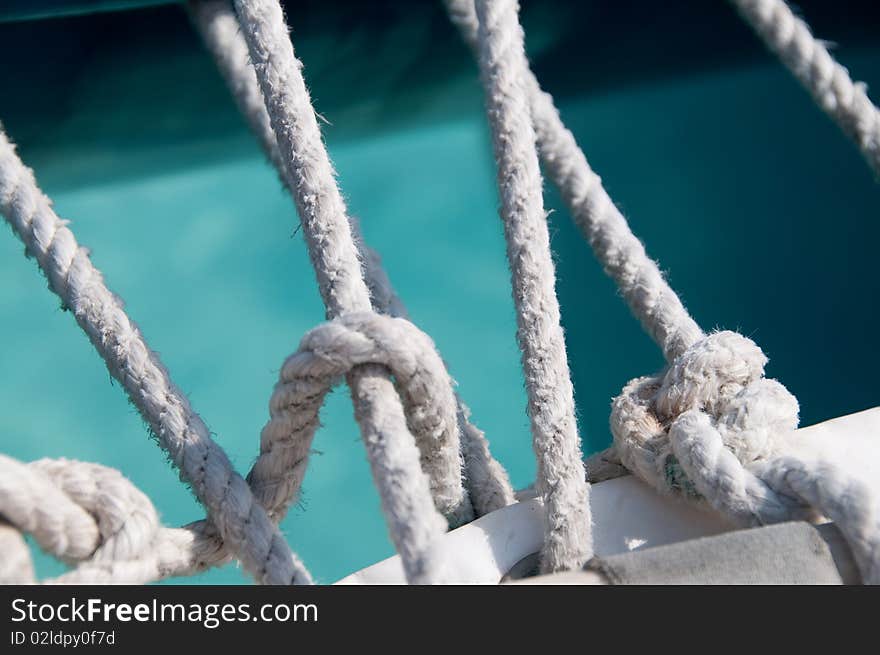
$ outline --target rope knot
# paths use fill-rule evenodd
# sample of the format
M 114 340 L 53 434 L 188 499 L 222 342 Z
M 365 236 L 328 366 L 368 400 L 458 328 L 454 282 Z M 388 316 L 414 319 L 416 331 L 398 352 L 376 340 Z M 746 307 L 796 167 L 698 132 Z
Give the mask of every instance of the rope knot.
M 156 510 L 148 498 L 116 470 L 95 464 L 63 459 L 44 459 L 27 464 L 0 455 L 0 512 L 5 520 L 22 533 L 29 533 L 45 551 L 70 564 L 88 566 L 135 561 L 147 556 L 154 547 L 161 527 Z
M 675 358 L 662 374 L 631 380 L 612 404 L 611 427 L 618 456 L 626 467 L 661 490 L 679 492 L 693 496 L 701 495 L 682 462 L 690 457 L 683 451 L 694 446 L 690 439 L 705 430 L 716 431 L 721 443 L 744 467 L 777 454 L 780 438 L 796 430 L 798 422 L 798 402 L 779 381 L 763 377 L 767 358 L 753 341 L 736 332 L 718 331 L 700 339 Z

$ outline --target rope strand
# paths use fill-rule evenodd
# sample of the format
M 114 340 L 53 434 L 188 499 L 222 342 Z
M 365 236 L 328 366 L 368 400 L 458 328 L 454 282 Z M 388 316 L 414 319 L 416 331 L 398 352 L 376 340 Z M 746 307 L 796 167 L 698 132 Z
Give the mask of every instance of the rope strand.
M 125 313 L 121 300 L 108 290 L 85 249 L 80 246 L 65 222 L 56 215 L 48 198 L 39 190 L 31 170 L 24 166 L 4 132 L 0 128 L 0 211 L 47 278 L 51 290 L 59 296 L 64 307 L 70 310 L 104 361 L 111 375 L 118 380 L 160 444 L 204 506 L 230 551 L 241 561 L 244 568 L 259 581 L 276 584 L 311 581 L 310 576 L 253 497 L 245 481 L 236 473 L 223 450 L 212 440 L 205 424 L 190 406 L 185 396 L 174 386 L 156 354 L 149 349 L 137 327 Z
M 856 143 L 875 175 L 880 177 L 880 112 L 867 95 L 865 83 L 852 81 L 847 69 L 832 57 L 825 44 L 813 36 L 807 23 L 796 16 L 784 0 L 730 0 L 740 15 L 766 45 L 809 92 L 821 109 L 833 119 L 844 133 Z
M 537 488 L 545 504 L 545 541 L 541 556 L 541 567 L 544 573 L 579 568 L 592 556 L 588 487 L 581 462 L 580 442 L 576 427 L 573 392 L 555 288 L 555 272 L 550 250 L 549 233 L 542 199 L 541 178 L 530 114 L 521 80 L 527 68 L 516 0 L 477 0 L 479 57 L 497 163 L 502 215 L 518 325 L 518 339 L 522 355 L 534 447 L 538 464 Z
M 542 92 L 534 75 L 526 69 L 523 76 L 542 161 L 603 267 L 617 284 L 631 309 L 661 348 L 670 367 L 660 375 L 632 380 L 613 404 L 611 419 L 614 446 L 599 459 L 612 465 L 618 457 L 629 469 L 663 492 L 674 492 L 694 501 L 705 502 L 741 522 L 754 524 L 823 513 L 837 520 L 858 559 L 865 581 L 878 581 L 877 554 L 880 550 L 880 520 L 873 495 L 863 486 L 842 484 L 847 476 L 830 466 L 778 459 L 774 449 L 798 424 L 798 401 L 779 382 L 763 378 L 766 357 L 753 342 L 733 332 L 719 332 L 707 336 L 691 318 L 606 193 L 571 133 L 562 123 L 550 95 Z M 844 69 L 834 69 L 838 105 L 856 107 L 860 119 L 845 118 L 844 125 L 859 125 L 859 140 L 874 151 L 875 110 L 857 97 L 861 87 L 848 87 Z M 446 0 L 450 16 L 472 48 L 479 44 L 482 27 L 472 0 Z M 785 29 L 797 31 L 800 51 L 806 49 L 806 26 L 791 24 Z M 822 52 L 812 51 L 819 69 L 831 70 Z M 776 20 L 783 28 L 794 19 L 785 14 Z M 758 4 L 779 6 L 788 11 L 783 2 L 759 0 Z M 803 483 L 793 488 L 795 478 Z
M 27 545 L 16 547 L 9 542 L 14 536 L 22 545 L 21 533 L 31 534 L 43 550 L 74 566 L 72 570 L 46 582 L 53 584 L 115 583 L 142 584 L 174 575 L 188 575 L 205 570 L 210 564 L 226 559 L 219 541 L 190 526 L 181 529 L 165 528 L 159 522 L 157 512 L 148 498 L 116 470 L 99 465 L 63 459 L 45 459 L 25 464 L 0 454 L 0 512 L 9 520 L 0 527 L 0 536 L 3 540 L 0 562 L 0 582 L 34 582 L 33 570 Z
M 678 296 L 665 280 L 656 263 L 648 257 L 642 244 L 631 230 L 625 218 L 613 202 L 570 131 L 564 125 L 551 95 L 542 91 L 535 75 L 527 68 L 523 73 L 523 82 L 531 113 L 540 158 L 550 179 L 559 190 L 573 220 L 590 245 L 597 259 L 617 286 L 632 312 L 661 349 L 668 363 L 705 335 L 686 310 Z M 474 0 L 444 0 L 452 21 L 468 45 L 476 52 L 478 22 Z
M 234 5 L 261 90 L 283 164 L 287 187 L 296 203 L 310 256 L 329 319 L 350 312 L 362 312 L 371 310 L 370 298 L 345 208 L 301 72 L 302 65 L 295 55 L 281 7 L 277 0 L 236 0 Z M 430 493 L 416 493 L 426 488 L 417 449 L 411 440 L 400 438 L 408 433 L 405 418 L 386 367 L 367 363 L 352 369 L 347 376 L 358 420 L 393 541 L 401 555 L 412 555 L 409 581 L 423 583 L 441 581 L 441 566 L 431 567 L 415 579 L 411 574 L 419 568 L 414 562 L 426 560 L 429 553 L 413 555 L 443 536 Z M 467 498 L 460 478 L 456 482 L 461 503 Z M 458 430 L 454 437 L 458 450 Z
M 226 0 L 191 0 L 188 4 L 193 20 L 208 49 L 212 54 L 241 112 L 265 153 L 284 182 L 284 166 L 253 66 L 250 64 L 247 46 L 230 3 Z M 481 516 L 516 501 L 505 469 L 492 456 L 484 433 L 471 423 L 469 418 L 470 411 L 460 398 L 456 397 L 459 409 L 462 445 L 465 464 L 465 485 L 474 507 L 475 515 Z M 357 219 L 349 217 L 351 232 L 361 259 L 365 277 L 374 311 L 392 316 L 409 317 L 405 306 L 395 291 L 387 274 L 382 267 L 381 258 L 364 240 Z

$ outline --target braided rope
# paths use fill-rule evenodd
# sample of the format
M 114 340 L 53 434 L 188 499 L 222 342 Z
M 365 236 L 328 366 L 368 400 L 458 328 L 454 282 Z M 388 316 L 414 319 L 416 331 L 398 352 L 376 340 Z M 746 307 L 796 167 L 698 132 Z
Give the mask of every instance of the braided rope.
M 419 337 L 417 331 L 404 340 L 398 329 L 393 338 L 385 338 L 386 350 L 407 356 L 410 365 L 433 355 L 432 360 L 406 375 L 405 363 L 391 362 L 388 356 L 377 361 L 394 366 L 399 384 L 410 381 L 406 392 L 409 428 L 421 436 L 422 460 L 431 477 L 435 492 L 454 526 L 469 519 L 471 511 L 460 489 L 461 476 L 457 440 L 459 415 L 452 397 L 451 385 L 428 337 Z M 228 560 L 228 555 L 211 524 L 199 522 L 155 548 L 161 559 L 115 562 L 80 570 L 75 575 L 77 580 L 102 581 L 140 581 L 195 573 Z M 11 491 L 4 496 L 12 501 L 9 507 L 0 508 L 2 514 L 38 537 L 38 541 L 50 552 L 64 559 L 76 561 L 83 556 L 83 552 L 66 550 L 72 544 L 91 552 L 98 537 L 89 516 L 80 508 L 49 492 L 34 493 L 23 499 Z M 445 522 L 430 524 L 431 513 L 413 526 L 403 526 L 405 537 L 399 547 L 406 563 L 414 562 L 410 568 L 413 581 L 435 581 L 424 570 L 430 561 L 429 542 L 445 529 Z M 67 520 L 59 523 L 56 515 L 47 527 L 77 523 L 84 535 L 92 530 L 91 538 L 83 537 L 58 544 L 48 538 L 40 540 L 41 526 L 27 523 L 40 517 L 40 508 L 47 502 L 52 506 L 68 507 Z M 422 494 L 392 466 L 384 475 L 388 485 L 399 488 L 397 513 L 401 515 L 420 511 L 411 499 L 431 495 L 428 488 Z M 259 488 L 261 500 L 266 501 L 271 484 L 265 480 L 266 457 L 261 457 L 249 479 Z M 11 199 L 3 205 L 5 215 L 19 216 L 7 208 L 21 208 L 22 195 L 16 191 L 5 196 Z M 1 476 L 13 489 L 25 490 L 28 486 L 9 474 Z M 442 417 L 432 403 L 445 392 L 447 396 Z M 272 571 L 258 571 L 258 580 L 272 582 Z M 380 318 L 369 312 L 360 322 L 368 328 L 371 320 Z M 277 521 L 283 513 L 270 504 L 273 518 Z M 318 422 L 315 416 L 304 420 L 314 430 Z M 354 351 L 363 361 L 371 361 L 369 353 Z M 0 158 L 0 169 L 6 174 L 12 169 Z M 286 407 L 286 419 L 302 422 Z M 14 176 L 0 175 L 0 189 L 6 188 L 3 182 Z M 279 429 L 277 421 L 270 424 L 267 435 Z M 331 344 L 323 344 L 324 355 L 332 354 Z M 444 427 L 439 440 L 434 433 L 441 422 Z M 413 344 L 419 347 L 407 355 L 406 347 Z M 47 535 L 64 536 L 65 532 L 50 531 Z M 428 525 L 430 530 L 419 532 L 419 525 Z M 321 347 L 320 340 L 312 336 L 315 347 Z M 306 572 L 298 581 L 310 581 Z M 291 488 L 286 505 L 296 491 Z M 388 450 L 395 448 L 395 444 L 383 446 Z M 406 324 L 402 319 L 386 319 Z M 359 317 L 353 314 L 350 320 L 355 322 Z M 448 480 L 456 480 L 458 484 L 449 485 Z M 372 338 L 379 338 L 374 327 Z M 331 378 L 342 371 L 330 372 Z M 290 376 L 289 367 L 285 367 L 286 375 Z M 64 581 L 72 581 L 73 574 Z M 364 345 L 355 343 L 350 348 Z M 10 144 L 9 152 L 15 154 Z M 325 381 L 329 389 L 329 378 Z
M 84 248 L 78 245 L 72 232 L 53 210 L 50 201 L 38 188 L 32 172 L 22 163 L 5 133 L 0 128 L 0 211 L 47 278 L 51 290 L 59 296 L 64 307 L 70 310 L 104 361 L 111 375 L 118 380 L 160 444 L 204 506 L 230 552 L 241 561 L 244 569 L 259 581 L 276 584 L 308 582 L 312 579 L 252 495 L 246 483 L 234 470 L 226 454 L 211 438 L 206 426 L 171 380 L 156 354 L 149 349 L 137 327 L 125 313 L 121 300 L 108 290 Z
M 240 27 L 246 41 L 278 147 L 286 185 L 296 203 L 309 253 L 329 319 L 347 312 L 367 311 L 371 309 L 369 292 L 362 273 L 360 259 L 351 233 L 347 209 L 335 178 L 335 173 L 327 152 L 301 71 L 303 65 L 296 57 L 282 9 L 277 0 L 236 0 L 234 4 Z
M 492 455 L 484 432 L 470 420 L 470 409 L 456 392 L 455 398 L 464 464 L 464 483 L 473 506 L 475 516 L 479 517 L 516 502 L 515 495 L 506 470 Z M 382 265 L 380 255 L 364 241 L 358 221 L 352 217 L 351 222 L 353 235 L 362 257 L 366 277 L 374 310 L 382 314 L 409 319 L 406 307 L 396 293 Z
M 269 117 L 283 165 L 283 179 L 297 207 L 310 256 L 329 317 L 371 310 L 369 290 L 365 281 L 347 213 L 301 72 L 302 64 L 296 57 L 279 0 L 236 0 L 234 4 Z M 399 436 L 407 433 L 406 422 L 386 367 L 367 363 L 351 370 L 347 377 L 360 427 L 393 541 L 399 552 L 412 552 L 428 542 L 410 543 L 414 533 L 423 534 L 433 531 L 435 539 L 443 535 L 434 526 L 439 525 L 430 495 L 422 493 L 417 500 L 409 496 L 409 491 L 423 488 L 423 473 L 420 467 L 417 449 Z M 460 478 L 450 483 L 458 486 L 463 503 L 466 494 Z M 428 572 L 422 582 L 430 581 L 435 574 Z M 458 448 L 459 433 L 456 428 L 454 439 Z
M 778 381 L 763 378 L 766 357 L 754 343 L 737 333 L 725 331 L 711 334 L 676 359 L 664 374 L 632 380 L 613 402 L 610 424 L 614 440 L 614 451 L 628 469 L 662 493 L 674 494 L 690 501 L 710 506 L 742 526 L 757 526 L 791 520 L 815 521 L 823 516 L 835 521 L 851 548 L 865 583 L 880 584 L 880 508 L 873 493 L 838 467 L 824 461 L 806 461 L 784 453 L 798 420 L 798 402 Z
M 106 582 L 140 584 L 171 575 L 190 574 L 208 567 L 205 560 L 217 557 L 209 541 L 202 539 L 190 528 L 174 529 L 161 526 L 157 513 L 149 499 L 116 470 L 99 465 L 63 459 L 44 459 L 25 464 L 0 454 L 0 513 L 5 517 L 1 582 L 34 582 L 33 570 L 28 549 L 21 537 L 22 533 L 31 534 L 42 549 L 75 567 L 70 571 L 46 582 L 60 584 L 100 583 Z
M 810 93 L 820 108 L 834 120 L 845 134 L 856 143 L 875 175 L 880 176 L 880 111 L 868 97 L 865 83 L 852 81 L 848 71 L 831 56 L 825 43 L 815 38 L 806 22 L 796 16 L 784 0 L 731 0 L 738 12 L 768 47 Z
M 406 516 L 419 511 L 419 498 L 433 496 L 437 509 L 446 516 L 451 526 L 459 526 L 473 517 L 472 507 L 461 491 L 462 465 L 458 441 L 458 415 L 451 382 L 430 338 L 405 319 L 365 312 L 347 314 L 314 329 L 305 335 L 298 351 L 285 361 L 270 403 L 270 419 L 261 434 L 261 453 L 248 478 L 257 495 L 276 521 L 296 495 L 301 484 L 311 442 L 318 423 L 318 409 L 334 381 L 358 366 L 371 363 L 387 366 L 394 376 L 397 391 L 403 404 L 409 432 L 413 435 L 421 455 L 421 467 L 428 475 L 416 478 L 417 486 L 396 468 L 383 471 L 385 484 L 399 490 L 391 499 L 396 505 L 391 508 L 394 516 Z M 443 533 L 447 525 L 433 509 L 420 521 L 404 525 L 405 535 L 397 545 L 408 580 L 413 583 L 450 582 L 432 549 L 438 533 Z M 387 448 L 399 448 L 406 442 L 389 434 Z
M 187 0 L 186 5 L 192 23 L 196 28 L 204 44 L 212 56 L 228 87 L 239 111 L 247 120 L 263 151 L 279 175 L 282 184 L 286 186 L 286 171 L 257 78 L 250 60 L 249 51 L 230 0 Z
M 284 511 L 300 486 L 310 444 L 318 425 L 318 411 L 333 382 L 356 366 L 369 363 L 387 366 L 392 373 L 403 405 L 408 427 L 419 448 L 422 468 L 426 473 L 438 511 L 447 516 L 451 525 L 458 526 L 473 517 L 470 506 L 460 487 L 462 463 L 456 436 L 458 432 L 457 413 L 451 382 L 430 338 L 405 319 L 365 312 L 348 314 L 313 329 L 303 337 L 298 350 L 285 361 L 270 402 L 270 420 L 261 433 L 261 452 L 248 477 L 255 494 L 273 518 Z
M 625 218 L 613 202 L 570 131 L 564 125 L 551 95 L 542 91 L 533 73 L 527 68 L 523 74 L 523 82 L 531 113 L 539 154 L 548 176 L 559 190 L 573 220 L 591 246 L 595 256 L 615 283 L 632 312 L 662 350 L 668 362 L 705 335 L 687 312 L 677 295 L 666 282 L 656 263 L 648 257 L 642 244 L 632 232 Z M 474 0 L 444 0 L 452 21 L 468 45 L 476 52 L 478 24 Z
M 767 485 L 779 494 L 798 498 L 803 505 L 817 508 L 840 529 L 851 548 L 864 583 L 875 585 L 880 584 L 880 508 L 873 492 L 840 468 L 823 462 L 806 462 L 790 456 L 776 459 L 758 468 L 757 474 Z
M 253 493 L 273 522 L 278 523 L 300 490 L 314 434 L 319 424 L 318 411 L 333 383 L 355 366 L 370 363 L 388 366 L 394 375 L 411 433 L 415 436 L 427 477 L 422 476 L 423 488 L 406 487 L 396 502 L 416 504 L 421 496 L 432 496 L 454 526 L 470 517 L 470 509 L 450 481 L 461 478 L 461 458 L 454 437 L 458 428 L 458 411 L 449 378 L 430 338 L 404 319 L 368 313 L 349 314 L 315 328 L 304 336 L 298 350 L 285 361 L 270 402 L 270 419 L 261 433 L 261 452 L 247 478 Z M 222 541 L 206 520 L 177 529 L 161 528 L 151 502 L 115 470 L 96 465 L 64 460 L 42 460 L 26 466 L 0 455 L 0 514 L 19 531 L 30 533 L 45 551 L 78 567 L 55 582 L 138 583 L 198 572 L 229 560 Z M 446 522 L 434 511 L 427 517 L 435 522 L 407 525 L 408 534 L 399 551 L 409 579 L 414 582 L 452 581 L 431 546 L 437 535 L 445 530 Z M 410 484 L 393 470 L 387 473 L 389 485 Z M 21 548 L 13 549 L 10 556 L 22 562 Z M 417 510 L 413 507 L 396 508 L 402 514 Z
M 545 504 L 545 541 L 541 556 L 541 567 L 544 572 L 581 568 L 592 555 L 588 487 L 581 462 L 580 444 L 574 412 L 574 399 L 555 288 L 555 271 L 550 251 L 549 234 L 542 199 L 541 178 L 530 113 L 522 83 L 527 66 L 516 0 L 477 0 L 479 57 L 497 163 L 502 215 L 518 325 L 518 339 L 522 355 L 534 447 L 538 465 L 537 488 Z
M 377 428 L 365 436 L 370 452 L 382 455 L 374 466 L 374 473 L 385 480 L 388 488 L 396 491 L 396 498 L 386 499 L 386 506 L 390 505 L 392 516 L 421 515 L 427 517 L 413 529 L 408 525 L 397 525 L 397 544 L 403 553 L 412 553 L 411 559 L 428 562 L 428 545 L 431 539 L 419 538 L 419 525 L 429 527 L 421 530 L 422 534 L 431 534 L 434 539 L 443 530 L 431 525 L 432 514 L 424 512 L 424 503 L 415 503 L 402 490 L 419 489 L 406 477 L 412 477 L 413 449 L 386 443 L 380 430 L 388 426 L 381 407 L 377 413 L 375 402 L 360 403 L 356 406 L 362 422 Z M 461 487 L 461 475 L 458 451 L 458 422 L 466 423 L 466 409 L 447 412 L 446 453 L 438 454 L 424 438 L 418 442 L 423 446 L 421 456 L 426 468 L 435 475 L 431 476 L 432 490 L 454 526 L 471 518 L 472 512 L 468 500 Z M 200 543 L 200 550 L 211 553 L 210 557 L 203 557 L 202 565 L 221 563 L 229 558 L 211 524 L 197 522 L 191 530 L 194 542 Z M 414 432 L 422 434 L 431 430 L 430 415 L 421 415 L 417 412 L 408 412 L 407 419 Z M 160 576 L 185 573 L 195 569 L 193 563 L 184 556 L 172 566 L 168 566 L 154 574 Z M 414 567 L 413 581 L 434 581 L 436 574 Z M 16 158 L 12 146 L 7 142 L 11 155 L 17 162 L 19 167 L 29 174 L 33 189 L 37 189 L 32 175 Z M 261 469 L 257 468 L 248 479 L 260 483 Z M 266 567 L 259 574 L 262 581 L 272 581 Z M 283 513 L 273 506 L 273 518 L 279 519 Z M 106 573 L 103 578 L 110 579 L 122 569 L 117 564 L 116 573 Z M 422 494 L 416 493 L 414 497 L 431 498 L 430 491 Z M 455 465 L 448 465 L 450 452 L 454 456 Z M 14 171 L 14 166 L 3 166 L 5 172 Z M 305 581 L 311 581 L 303 568 L 304 575 L 299 576 Z M 265 467 L 266 458 L 260 458 L 258 465 Z M 17 191 L 14 187 L 7 197 L 13 197 Z M 408 545 L 407 541 L 415 541 L 416 546 Z M 129 322 L 120 308 L 123 320 Z M 47 208 L 49 201 L 42 197 Z M 450 382 L 445 380 L 447 387 L 451 389 Z M 489 454 L 486 450 L 477 454 Z M 422 480 L 424 476 L 416 469 Z M 18 177 L 13 173 L 10 178 Z M 441 465 L 446 460 L 447 466 Z
M 847 476 L 823 463 L 806 463 L 791 458 L 779 459 L 776 449 L 797 426 L 798 402 L 780 383 L 762 377 L 767 358 L 753 342 L 735 333 L 721 332 L 707 336 L 690 316 L 616 208 L 570 132 L 562 122 L 549 94 L 542 91 L 535 76 L 527 68 L 522 75 L 541 160 L 599 261 L 620 290 L 629 307 L 661 349 L 670 367 L 660 375 L 630 381 L 613 403 L 610 423 L 615 446 L 591 460 L 590 474 L 616 475 L 616 460 L 662 492 L 672 492 L 706 503 L 748 525 L 821 514 L 835 519 L 856 554 L 865 581 L 876 581 L 880 525 L 871 491 L 854 483 L 846 486 L 838 482 Z M 445 0 L 450 18 L 480 57 L 480 3 L 473 0 Z M 861 141 L 870 144 L 877 124 L 873 114 L 857 97 Z M 841 69 L 836 69 L 836 94 L 848 97 Z M 793 479 L 813 481 L 793 489 Z M 826 62 L 819 52 L 817 63 Z M 798 26 L 802 43 L 804 31 Z
M 5 521 L 0 520 L 0 551 L 3 555 L 0 559 L 0 584 L 6 585 L 21 584 L 32 584 L 36 578 L 29 548 L 20 531 Z
M 314 328 L 304 336 L 297 351 L 286 359 L 269 403 L 270 419 L 262 430 L 260 454 L 246 478 L 255 496 L 275 523 L 280 522 L 301 488 L 314 435 L 319 423 L 318 413 L 327 393 L 341 377 L 356 367 L 371 364 L 386 366 L 395 378 L 395 393 L 399 395 L 412 439 L 401 439 L 399 433 L 384 435 L 382 447 L 390 454 L 391 465 L 381 473 L 385 484 L 398 490 L 387 516 L 404 516 L 423 512 L 421 521 L 400 525 L 401 538 L 396 545 L 409 581 L 415 584 L 452 582 L 446 563 L 434 551 L 435 540 L 450 526 L 457 526 L 472 519 L 472 510 L 466 496 L 461 495 L 462 462 L 456 438 L 459 418 L 451 381 L 431 339 L 405 319 L 364 312 L 347 314 Z M 204 520 L 185 527 L 196 536 L 194 545 L 189 548 L 199 554 L 198 562 L 187 562 L 184 556 L 176 569 L 167 567 L 162 576 L 180 575 L 196 567 L 222 564 L 227 558 L 220 542 Z M 409 465 L 410 451 L 416 452 L 423 475 L 411 479 L 409 471 L 394 467 L 397 461 Z M 421 499 L 434 499 L 426 511 Z
M 236 103 L 269 160 L 284 182 L 284 165 L 254 69 L 250 62 L 248 48 L 230 4 L 227 0 L 190 0 L 188 7 L 194 23 L 226 82 Z M 476 515 L 481 516 L 514 502 L 514 495 L 506 471 L 492 456 L 484 433 L 468 420 L 470 409 L 457 397 L 459 411 L 463 453 L 465 462 L 465 484 L 472 501 Z M 354 217 L 349 217 L 351 233 L 360 256 L 373 310 L 379 313 L 408 318 L 407 310 L 395 291 L 389 278 L 382 265 L 380 255 L 364 241 L 358 222 Z

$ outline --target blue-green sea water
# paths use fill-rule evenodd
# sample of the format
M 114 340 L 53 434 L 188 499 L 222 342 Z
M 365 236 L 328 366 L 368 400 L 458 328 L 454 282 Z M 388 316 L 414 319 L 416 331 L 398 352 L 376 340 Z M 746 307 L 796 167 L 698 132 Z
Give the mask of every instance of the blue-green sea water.
M 737 329 L 757 340 L 770 357 L 769 375 L 780 378 L 800 399 L 805 424 L 877 405 L 878 250 L 880 191 L 856 150 L 787 74 L 766 57 L 742 64 L 591 90 L 589 70 L 577 71 L 583 91 L 560 97 L 561 112 L 610 192 L 702 326 Z M 20 150 L 99 268 L 241 473 L 246 472 L 258 451 L 258 439 L 280 363 L 324 316 L 293 205 L 239 120 L 206 56 L 190 54 L 97 63 L 43 139 Z M 375 91 L 328 118 L 325 133 L 344 193 L 418 325 L 433 337 L 473 414 L 518 487 L 532 482 L 534 466 L 490 145 L 474 70 L 439 79 L 424 103 L 408 107 L 404 120 L 387 119 L 387 104 L 402 94 L 377 78 Z M 0 450 L 25 461 L 47 456 L 77 458 L 118 468 L 151 497 L 169 526 L 186 523 L 204 515 L 68 313 L 64 313 L 18 241 L 7 231 L 0 240 Z M 662 365 L 657 349 L 629 314 L 548 184 L 548 203 L 562 309 L 585 453 L 608 445 L 608 402 L 631 377 L 652 372 Z M 282 523 L 283 533 L 321 582 L 328 582 L 392 554 L 347 392 L 339 388 L 325 406 L 301 501 Z M 847 50 L 845 61 L 859 78 L 880 85 L 880 49 Z M 305 68 L 320 110 L 323 94 L 340 93 L 324 59 Z M 169 133 L 193 128 L 194 138 L 171 143 L 139 138 L 138 124 L 167 121 Z M 232 564 L 193 579 L 204 584 L 247 581 Z M 60 571 L 62 567 L 42 555 L 36 563 L 42 576 Z M 204 93 L 187 84 L 198 73 Z M 92 136 L 88 148 L 78 138 L 84 131 Z

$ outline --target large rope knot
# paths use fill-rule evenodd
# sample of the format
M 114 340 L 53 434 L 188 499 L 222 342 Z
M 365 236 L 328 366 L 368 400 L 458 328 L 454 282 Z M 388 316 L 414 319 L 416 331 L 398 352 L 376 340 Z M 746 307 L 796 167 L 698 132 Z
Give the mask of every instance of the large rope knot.
M 465 467 L 477 473 L 481 484 L 472 487 L 481 510 L 496 501 L 497 487 L 487 482 L 488 454 L 481 446 L 482 434 L 467 423 L 465 413 L 457 404 L 452 381 L 430 337 L 406 319 L 369 312 L 345 313 L 309 331 L 301 340 L 298 350 L 285 360 L 270 401 L 270 419 L 261 432 L 260 454 L 247 478 L 254 496 L 275 522 L 280 521 L 302 486 L 314 436 L 320 422 L 319 412 L 327 394 L 344 377 L 350 381 L 358 369 L 367 374 L 358 388 L 350 384 L 356 415 L 367 450 L 390 531 L 410 581 L 435 582 L 444 580 L 443 564 L 435 560 L 434 543 L 449 529 L 474 519 L 474 504 L 465 485 Z M 394 395 L 367 403 L 363 391 L 374 391 L 378 373 L 392 378 Z
M 44 582 L 68 584 L 92 584 L 109 583 L 142 584 L 174 575 L 192 575 L 224 561 L 227 557 L 215 530 L 202 521 L 179 528 L 167 528 L 160 523 L 158 513 L 149 498 L 117 470 L 97 464 L 65 459 L 45 459 L 24 463 L 0 454 L 0 554 L 0 584 L 34 582 L 35 577 L 29 549 L 22 535 L 29 534 L 45 552 L 70 565 L 72 570 Z
M 367 312 L 352 312 L 317 326 L 303 337 L 296 352 L 285 360 L 270 402 L 270 420 L 261 432 L 261 453 L 248 477 L 250 485 L 271 516 L 277 520 L 284 514 L 301 486 L 313 438 L 319 423 L 319 411 L 327 394 L 340 379 L 359 365 L 380 365 L 386 367 L 392 375 L 405 425 L 371 425 L 375 419 L 356 406 L 356 417 L 367 434 L 375 433 L 402 443 L 412 441 L 438 511 L 455 527 L 473 519 L 473 509 L 464 485 L 459 419 L 452 382 L 430 338 L 408 320 Z
M 765 355 L 753 341 L 735 332 L 719 330 L 693 344 L 677 357 L 661 375 L 631 380 L 612 404 L 611 425 L 616 451 L 625 467 L 660 490 L 696 497 L 707 495 L 705 467 L 722 459 L 735 466 L 718 448 L 727 450 L 742 467 L 776 456 L 782 438 L 797 429 L 799 408 L 796 398 L 777 380 L 764 378 Z
M 877 503 L 870 489 L 845 469 L 823 461 L 813 461 L 785 451 L 793 444 L 787 437 L 798 427 L 798 401 L 778 381 L 764 378 L 765 355 L 749 338 L 725 330 L 701 338 L 677 356 L 661 375 L 633 379 L 613 402 L 610 422 L 615 444 L 603 462 L 618 459 L 626 468 L 662 493 L 671 493 L 712 507 L 740 526 L 755 526 L 789 520 L 817 521 L 826 518 L 837 525 L 849 543 L 865 583 L 880 584 L 880 535 Z
M 161 525 L 155 508 L 147 497 L 116 470 L 95 464 L 63 459 L 44 459 L 25 464 L 0 454 L 0 514 L 10 526 L 20 533 L 30 534 L 43 550 L 64 562 L 79 567 L 89 567 L 137 561 L 151 554 L 157 546 Z M 27 553 L 18 548 L 17 559 L 29 562 Z M 32 570 L 29 565 L 25 570 L 30 577 Z

